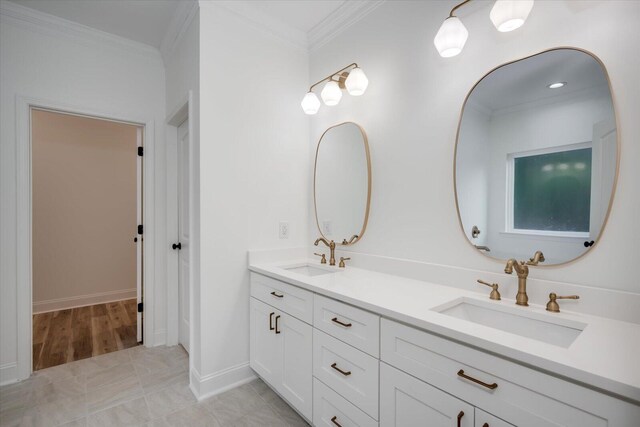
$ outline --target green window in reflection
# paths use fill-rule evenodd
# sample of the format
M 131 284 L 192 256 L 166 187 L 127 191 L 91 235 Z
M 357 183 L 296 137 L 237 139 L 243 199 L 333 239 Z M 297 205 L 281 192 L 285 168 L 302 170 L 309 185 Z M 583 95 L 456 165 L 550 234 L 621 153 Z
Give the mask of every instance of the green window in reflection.
M 583 148 L 542 154 L 513 157 L 513 228 L 519 230 L 532 230 L 558 232 L 589 232 L 590 221 L 592 148 Z

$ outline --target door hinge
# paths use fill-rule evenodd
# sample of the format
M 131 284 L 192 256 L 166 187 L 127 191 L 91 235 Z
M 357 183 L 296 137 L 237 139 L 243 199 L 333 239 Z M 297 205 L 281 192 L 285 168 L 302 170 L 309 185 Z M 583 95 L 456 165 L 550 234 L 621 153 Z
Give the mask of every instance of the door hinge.
M 142 146 L 138 146 L 140 147 L 137 147 L 137 152 L 138 156 L 143 156 L 144 152 L 144 148 Z
M 144 312 L 143 311 L 143 302 L 139 302 L 137 305 L 137 311 L 140 313 Z
M 137 227 L 137 231 L 139 235 L 142 235 L 143 233 L 143 225 L 138 225 Z

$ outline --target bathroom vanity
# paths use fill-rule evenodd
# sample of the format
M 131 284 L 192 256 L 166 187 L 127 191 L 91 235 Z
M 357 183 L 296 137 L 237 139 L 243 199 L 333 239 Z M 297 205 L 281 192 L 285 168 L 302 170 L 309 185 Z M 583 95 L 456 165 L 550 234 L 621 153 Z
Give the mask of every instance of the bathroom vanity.
M 315 426 L 463 426 L 467 427 L 526 426 L 639 426 L 640 420 L 640 367 L 637 363 L 639 343 L 628 338 L 640 336 L 640 325 L 576 313 L 549 313 L 541 306 L 517 307 L 514 300 L 491 301 L 485 294 L 349 267 L 344 269 L 303 261 L 251 263 L 251 366 L 259 376 Z M 627 348 L 625 355 L 607 350 L 611 348 Z

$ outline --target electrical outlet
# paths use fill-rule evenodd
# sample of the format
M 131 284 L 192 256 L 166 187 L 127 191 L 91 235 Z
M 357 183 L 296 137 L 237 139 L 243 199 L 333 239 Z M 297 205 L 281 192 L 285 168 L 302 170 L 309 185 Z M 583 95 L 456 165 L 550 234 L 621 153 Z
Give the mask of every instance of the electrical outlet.
M 289 237 L 289 223 L 285 221 L 283 221 L 279 223 L 279 238 L 282 239 L 288 239 Z

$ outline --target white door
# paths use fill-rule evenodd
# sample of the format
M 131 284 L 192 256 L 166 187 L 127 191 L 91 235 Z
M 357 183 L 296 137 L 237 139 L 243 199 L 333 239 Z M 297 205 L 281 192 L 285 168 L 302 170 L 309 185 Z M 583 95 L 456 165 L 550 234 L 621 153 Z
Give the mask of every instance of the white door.
M 418 426 L 441 427 L 474 427 L 474 407 L 438 389 L 388 365 L 380 363 L 380 427 L 414 427 Z
M 140 304 L 143 302 L 143 290 L 142 286 L 143 276 L 143 235 L 136 235 L 135 239 L 136 247 L 136 279 L 137 303 Z M 142 196 L 143 180 L 143 157 L 138 155 L 136 164 L 137 174 L 136 180 L 137 190 L 137 198 L 136 196 L 137 205 L 136 224 L 143 225 L 143 200 Z M 137 310 L 137 319 L 136 323 L 137 329 L 137 342 L 143 342 L 143 314 L 141 310 Z M 143 147 L 142 133 L 143 129 L 139 127 L 137 130 L 137 147 Z
M 282 357 L 281 342 L 276 335 L 275 322 L 277 321 L 282 325 L 281 318 L 282 314 L 277 312 L 274 308 L 252 297 L 250 300 L 250 366 L 254 370 L 267 382 L 276 388 L 281 377 L 280 368 Z
M 616 173 L 617 161 L 617 134 L 615 122 L 611 120 L 607 120 L 596 123 L 593 127 L 592 146 L 592 175 L 591 198 L 590 227 L 590 237 L 594 240 L 598 238 L 605 218 L 609 208 L 610 199 L 613 190 Z
M 291 316 L 281 313 L 277 313 L 282 316 L 275 322 L 276 334 L 282 354 L 280 361 L 281 365 L 281 379 L 277 389 L 302 415 L 312 420 L 312 389 L 313 385 L 312 378 L 312 345 L 313 327 Z
M 189 257 L 190 253 L 189 246 L 189 159 L 190 150 L 189 143 L 188 121 L 184 121 L 178 128 L 178 233 L 179 242 L 174 243 L 173 248 L 177 250 L 179 259 L 178 266 L 179 329 L 178 334 L 179 343 L 189 352 L 190 324 L 190 305 L 189 282 Z

